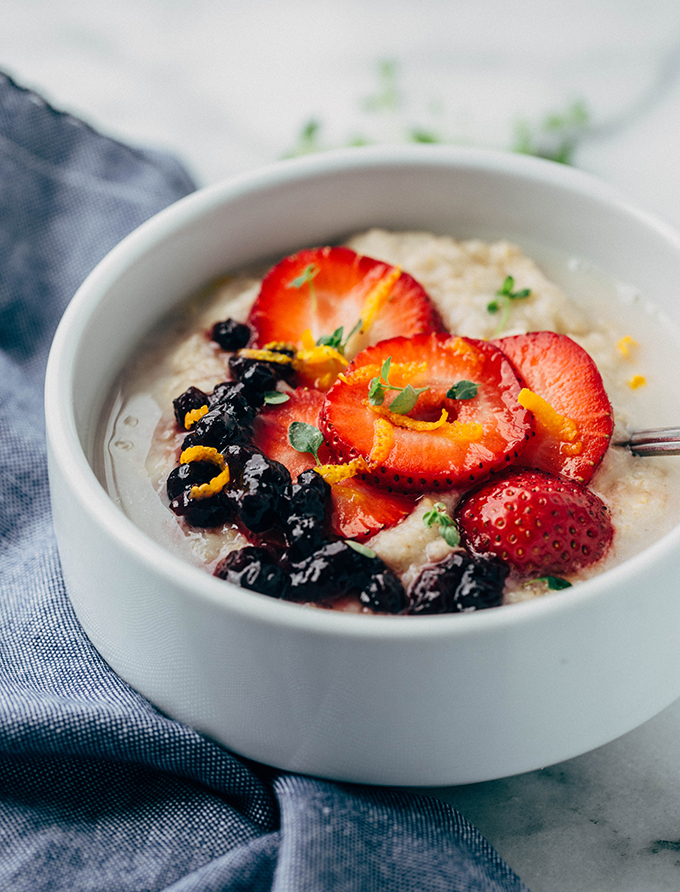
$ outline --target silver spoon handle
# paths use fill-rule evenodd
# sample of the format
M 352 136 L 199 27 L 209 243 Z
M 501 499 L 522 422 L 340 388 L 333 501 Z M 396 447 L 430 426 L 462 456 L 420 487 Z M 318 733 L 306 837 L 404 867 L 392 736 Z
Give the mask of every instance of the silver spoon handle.
M 680 427 L 674 428 L 665 428 L 640 431 L 633 433 L 628 441 L 619 442 L 614 445 L 627 446 L 634 455 L 643 456 L 670 455 L 680 455 Z

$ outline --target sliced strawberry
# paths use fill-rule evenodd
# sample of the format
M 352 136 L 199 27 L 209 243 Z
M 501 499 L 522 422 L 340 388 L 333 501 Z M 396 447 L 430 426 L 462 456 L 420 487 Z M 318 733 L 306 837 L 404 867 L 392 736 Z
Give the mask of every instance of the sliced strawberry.
M 411 276 L 386 263 L 361 255 L 346 247 L 338 246 L 304 250 L 286 258 L 270 270 L 264 278 L 260 292 L 250 312 L 249 322 L 256 332 L 256 342 L 260 346 L 273 342 L 289 342 L 301 347 L 303 333 L 310 329 L 314 342 L 325 336 L 330 336 L 342 326 L 345 340 L 360 320 L 368 324 L 365 331 L 354 335 L 345 350 L 348 359 L 369 344 L 394 336 L 445 330 L 441 318 L 424 289 Z
M 341 538 L 366 539 L 383 529 L 393 526 L 414 510 L 414 500 L 407 496 L 378 489 L 356 476 L 333 485 L 331 495 L 333 506 L 330 524 L 331 531 Z M 300 453 L 289 444 L 288 429 L 292 421 L 301 421 L 318 427 L 319 413 L 324 401 L 324 394 L 309 388 L 297 388 L 286 403 L 265 407 L 254 420 L 254 441 L 267 456 L 283 464 L 290 472 L 294 481 L 302 471 L 317 466 L 312 453 Z M 319 458 L 322 463 L 331 463 L 335 460 L 325 444 L 319 451 Z
M 501 351 L 487 342 L 443 334 L 424 334 L 409 338 L 399 337 L 384 341 L 361 352 L 328 392 L 320 416 L 321 428 L 332 450 L 346 461 L 361 455 L 372 469 L 371 482 L 406 492 L 417 492 L 470 486 L 495 469 L 517 458 L 532 433 L 530 414 L 517 401 L 521 385 L 510 363 Z M 386 390 L 383 406 L 370 406 L 368 398 L 371 379 L 380 375 L 383 364 L 390 357 L 389 383 L 397 387 L 429 388 L 420 394 L 413 410 L 396 418 L 388 408 L 399 391 Z M 476 394 L 468 398 L 451 398 L 446 395 L 456 384 L 468 381 L 476 385 Z
M 508 469 L 505 473 L 464 496 L 456 506 L 455 517 L 463 545 L 475 556 L 495 555 L 511 565 L 520 576 L 566 575 L 600 560 L 608 550 L 614 534 L 608 508 L 595 494 L 578 482 L 537 470 Z
M 608 447 L 613 428 L 613 412 L 599 372 L 590 355 L 568 336 L 548 331 L 541 331 L 498 339 L 493 342 L 508 356 L 526 387 L 549 404 L 547 409 L 537 400 L 534 407 L 536 436 L 522 454 L 520 464 L 559 474 L 587 483 L 600 463 Z M 550 413 L 550 406 L 557 415 Z
M 293 421 L 301 421 L 314 426 L 318 426 L 318 416 L 325 397 L 322 393 L 313 389 L 300 387 L 288 394 L 289 400 L 283 404 L 265 406 L 253 421 L 253 441 L 268 457 L 283 464 L 290 472 L 294 481 L 302 471 L 315 467 L 316 463 L 313 455 L 308 452 L 303 453 L 294 449 L 288 438 L 288 428 Z M 318 452 L 319 460 L 323 463 L 334 461 L 327 446 L 323 445 Z
M 334 534 L 343 538 L 363 540 L 371 537 L 381 530 L 394 526 L 415 509 L 415 498 L 401 493 L 390 493 L 385 490 L 380 490 L 356 476 L 334 485 L 332 489 L 333 514 L 331 520 L 331 529 Z

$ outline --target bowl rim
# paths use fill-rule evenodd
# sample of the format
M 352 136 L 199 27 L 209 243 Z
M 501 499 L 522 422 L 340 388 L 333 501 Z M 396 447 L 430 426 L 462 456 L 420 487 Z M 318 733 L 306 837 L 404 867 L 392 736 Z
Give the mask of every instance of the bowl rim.
M 680 524 L 640 553 L 569 590 L 553 592 L 547 597 L 471 613 L 417 616 L 387 616 L 336 612 L 283 601 L 215 579 L 153 539 L 118 507 L 94 473 L 78 435 L 73 402 L 74 364 L 81 338 L 102 296 L 119 276 L 150 249 L 177 231 L 189 227 L 196 219 L 235 199 L 285 184 L 334 173 L 394 166 L 464 168 L 515 175 L 567 189 L 614 206 L 654 231 L 680 252 L 680 233 L 660 219 L 634 205 L 616 188 L 584 172 L 543 159 L 489 149 L 452 146 L 396 145 L 341 149 L 276 162 L 205 187 L 168 206 L 128 234 L 97 264 L 77 290 L 60 321 L 50 350 L 45 381 L 45 410 L 48 441 L 63 476 L 85 510 L 89 511 L 117 544 L 147 566 L 169 587 L 181 588 L 187 597 L 221 606 L 224 610 L 267 626 L 286 627 L 326 637 L 383 640 L 430 640 L 470 638 L 514 625 L 531 625 L 581 608 L 581 604 L 614 596 L 618 586 L 632 573 L 642 573 L 658 559 L 680 547 Z

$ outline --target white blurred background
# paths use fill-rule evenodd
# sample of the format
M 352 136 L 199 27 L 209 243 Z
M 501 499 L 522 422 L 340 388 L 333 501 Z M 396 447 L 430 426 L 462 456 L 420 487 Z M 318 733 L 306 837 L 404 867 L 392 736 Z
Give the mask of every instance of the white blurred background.
M 195 0 L 119 0 L 115 3 L 69 0 L 1 0 L 0 66 L 22 84 L 35 88 L 51 101 L 125 141 L 165 148 L 179 155 L 201 186 L 292 152 L 369 141 L 423 139 L 524 150 L 562 157 L 622 187 L 640 204 L 680 223 L 680 189 L 676 158 L 680 135 L 680 4 L 675 0 L 523 0 L 522 4 L 490 0 Z

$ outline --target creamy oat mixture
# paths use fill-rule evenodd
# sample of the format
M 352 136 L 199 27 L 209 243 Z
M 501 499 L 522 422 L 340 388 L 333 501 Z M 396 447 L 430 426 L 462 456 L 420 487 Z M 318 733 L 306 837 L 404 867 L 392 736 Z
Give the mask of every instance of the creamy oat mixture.
M 485 339 L 546 329 L 571 336 L 597 363 L 614 410 L 615 429 L 612 441 L 623 440 L 635 429 L 676 424 L 679 419 L 672 416 L 674 395 L 664 365 L 677 349 L 676 335 L 625 289 L 567 259 L 548 256 L 547 264 L 568 287 L 569 296 L 518 248 L 508 242 L 461 241 L 419 232 L 395 233 L 375 229 L 352 237 L 347 244 L 358 252 L 400 266 L 420 282 L 440 312 L 448 330 L 459 335 Z M 139 354 L 126 369 L 105 424 L 103 478 L 110 493 L 132 519 L 158 541 L 209 570 L 230 551 L 246 544 L 246 538 L 231 525 L 217 531 L 190 528 L 168 510 L 164 484 L 177 461 L 177 452 L 186 432 L 177 433 L 171 401 L 192 385 L 208 392 L 228 376 L 225 353 L 204 335 L 214 322 L 230 317 L 244 321 L 260 287 L 257 276 L 236 275 L 217 283 L 208 293 L 197 296 Z M 572 581 L 587 578 L 627 559 L 667 532 L 680 518 L 680 458 L 636 458 L 623 448 L 612 446 L 588 486 L 610 507 L 615 533 L 614 543 L 604 560 L 569 577 Z M 451 510 L 459 496 L 454 492 L 423 497 L 413 514 L 398 525 L 377 534 L 368 544 L 401 578 L 406 589 L 424 564 L 442 559 L 450 549 L 435 526 L 427 527 L 421 519 L 424 512 L 443 499 Z M 486 308 L 507 276 L 531 292 L 529 299 L 514 303 L 502 333 L 497 330 L 499 319 Z M 505 603 L 528 599 L 547 591 L 541 582 L 507 587 Z

